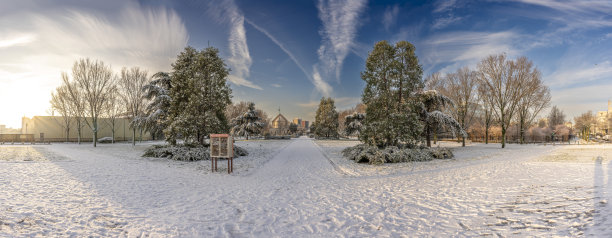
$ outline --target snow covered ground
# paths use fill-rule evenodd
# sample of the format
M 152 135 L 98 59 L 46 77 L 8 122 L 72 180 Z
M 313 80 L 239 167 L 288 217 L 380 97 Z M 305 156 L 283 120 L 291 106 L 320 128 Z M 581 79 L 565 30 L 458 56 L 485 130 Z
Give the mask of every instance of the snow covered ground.
M 507 149 L 499 149 L 499 144 L 473 144 L 463 148 L 454 143 L 442 143 L 454 147 L 455 159 L 376 166 L 360 164 L 341 158 L 340 150 L 357 143 L 353 141 L 318 141 L 302 138 L 288 141 L 241 141 L 236 143 L 249 151 L 251 155 L 235 159 L 235 174 L 227 175 L 224 160 L 219 163 L 219 172 L 211 173 L 209 161 L 191 163 L 139 157 L 149 144 L 139 144 L 134 148 L 127 144 L 91 146 L 71 144 L 0 146 L 0 236 L 109 236 L 256 237 L 334 236 L 349 237 L 478 236 L 482 235 L 503 236 L 612 236 L 612 211 L 609 204 L 612 188 L 612 145 L 573 145 L 569 146 L 509 145 Z

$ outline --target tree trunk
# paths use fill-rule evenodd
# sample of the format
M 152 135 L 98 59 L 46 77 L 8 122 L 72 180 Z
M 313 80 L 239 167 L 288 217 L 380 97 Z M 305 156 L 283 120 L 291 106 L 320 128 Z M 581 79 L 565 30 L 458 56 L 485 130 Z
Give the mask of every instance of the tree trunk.
M 438 133 L 436 132 L 433 133 L 433 138 L 434 140 L 433 144 L 437 144 L 438 140 Z
M 462 140 L 462 147 L 465 147 L 465 138 L 463 135 Z
M 93 131 L 93 146 L 96 147 L 97 145 L 97 120 L 95 119 L 92 120 L 93 128 L 94 128 Z
M 489 128 L 485 128 L 485 144 L 488 144 L 489 134 Z
M 502 139 L 501 137 L 502 148 L 505 148 L 506 138 L 506 126 L 504 125 L 502 125 Z
M 519 123 L 519 136 L 520 144 L 524 144 L 524 118 L 520 118 Z
M 427 127 L 426 129 L 426 133 L 427 147 L 431 147 L 431 130 L 429 125 L 425 126 Z
M 132 144 L 134 147 L 135 145 L 135 140 L 136 132 L 136 128 L 134 127 L 132 131 L 133 131 Z
M 69 142 L 69 133 L 70 129 L 71 128 L 67 127 L 66 132 L 66 142 Z
M 77 125 L 77 133 L 78 131 L 77 135 L 78 133 L 77 137 L 77 141 L 80 146 L 81 142 L 81 122 L 78 122 Z

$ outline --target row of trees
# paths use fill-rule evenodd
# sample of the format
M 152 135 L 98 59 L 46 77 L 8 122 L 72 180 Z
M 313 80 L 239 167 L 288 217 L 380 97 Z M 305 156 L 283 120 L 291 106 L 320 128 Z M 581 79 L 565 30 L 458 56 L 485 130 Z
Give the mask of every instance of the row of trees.
M 549 106 L 551 97 L 549 88 L 543 84 L 539 70 L 525 57 L 520 57 L 514 60 L 510 59 L 504 54 L 489 56 L 479 62 L 475 70 L 465 67 L 459 69 L 455 72 L 444 75 L 436 72 L 426 79 L 426 88 L 438 91 L 455 102 L 455 106 L 446 108 L 460 124 L 463 129 L 468 131 L 473 124 L 475 119 L 480 119 L 484 126 L 487 139 L 489 130 L 493 125 L 500 125 L 502 135 L 502 148 L 505 147 L 507 129 L 512 124 L 517 124 L 520 132 L 519 139 L 521 144 L 525 142 L 525 133 L 535 121 L 542 110 Z
M 450 132 L 462 138 L 465 147 L 466 132 L 475 124 L 482 124 L 488 141 L 489 130 L 493 125 L 501 128 L 502 148 L 505 147 L 508 128 L 512 125 L 518 127 L 520 144 L 525 142 L 526 133 L 544 109 L 549 106 L 551 97 L 549 88 L 544 85 L 539 70 L 525 56 L 509 60 L 505 54 L 491 55 L 480 61 L 475 70 L 465 67 L 448 74 L 435 73 L 422 80 L 422 69 L 414 52 L 415 48 L 412 44 L 402 41 L 392 45 L 384 40 L 376 44 L 366 60 L 366 68 L 360 75 L 366 84 L 362 96 L 365 114 L 358 113 L 348 114 L 340 119 L 346 136 L 358 132 L 361 140 L 368 144 L 382 147 L 425 142 L 430 147 L 432 138 L 436 138 L 439 133 Z M 325 110 L 331 99 L 323 98 L 317 111 L 316 128 L 315 133 L 322 137 L 330 133 L 320 133 L 325 124 L 325 130 L 335 129 L 333 125 L 320 118 L 320 112 Z M 562 124 L 564 120 L 556 113 L 550 121 L 555 125 Z
M 65 72 L 61 73 L 62 83 L 52 94 L 50 103 L 52 110 L 58 112 L 62 117 L 63 126 L 66 133 L 66 140 L 68 140 L 71 124 L 76 124 L 78 143 L 81 143 L 82 128 L 86 125 L 93 133 L 93 146 L 96 146 L 100 125 L 99 118 L 104 117 L 109 118 L 114 142 L 115 126 L 116 119 L 120 117 L 126 117 L 133 120 L 143 115 L 144 96 L 141 90 L 148 80 L 147 72 L 136 67 L 131 69 L 123 68 L 119 76 L 115 74 L 110 67 L 100 60 L 80 59 L 73 64 L 71 77 Z M 132 124 L 133 134 L 133 144 L 137 128 L 136 124 Z
M 62 116 L 67 141 L 72 123 L 76 124 L 78 132 L 77 141 L 81 143 L 81 130 L 85 124 L 93 131 L 93 144 L 95 148 L 99 129 L 99 118 L 108 118 L 114 143 L 115 125 L 118 118 L 128 118 L 133 132 L 132 143 L 135 144 L 136 130 L 147 131 L 155 138 L 165 137 L 170 144 L 175 145 L 180 138 L 189 143 L 204 145 L 208 135 L 212 133 L 226 133 L 230 131 L 235 135 L 248 137 L 260 133 L 269 126 L 269 118 L 262 110 L 256 109 L 253 103 L 241 102 L 235 105 L 231 105 L 231 90 L 227 82 L 229 71 L 216 48 L 210 47 L 200 51 L 189 46 L 178 55 L 171 72 L 159 72 L 148 78 L 148 72 L 137 67 L 131 68 L 122 68 L 119 74 L 115 74 L 110 67 L 101 61 L 86 59 L 77 60 L 72 69 L 72 78 L 66 73 L 62 73 L 62 84 L 52 93 L 51 108 Z

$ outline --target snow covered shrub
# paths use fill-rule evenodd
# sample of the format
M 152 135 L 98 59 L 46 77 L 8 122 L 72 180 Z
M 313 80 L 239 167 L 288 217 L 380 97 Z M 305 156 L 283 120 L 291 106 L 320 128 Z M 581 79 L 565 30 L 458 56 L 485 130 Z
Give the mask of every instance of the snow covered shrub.
M 448 159 L 453 157 L 451 150 L 447 148 L 431 148 L 419 146 L 414 146 L 403 148 L 393 146 L 389 146 L 383 149 L 380 149 L 375 146 L 370 146 L 366 144 L 358 144 L 360 145 L 346 148 L 342 151 L 343 156 L 351 160 L 354 160 L 359 163 L 364 163 L 375 164 L 408 162 L 419 161 L 427 161 L 435 159 Z
M 430 148 L 429 151 L 430 154 L 433 158 L 438 159 L 449 159 L 453 157 L 455 157 L 454 156 L 451 150 L 447 148 Z
M 244 156 L 248 155 L 248 151 L 245 149 L 241 147 L 235 146 L 234 147 L 234 157 L 240 156 Z
M 179 145 L 171 146 L 173 145 L 154 145 L 146 150 L 142 157 L 148 157 L 167 158 L 172 160 L 187 161 L 210 160 L 210 152 L 208 147 L 199 146 Z M 243 148 L 234 145 L 234 157 L 245 156 L 249 153 Z

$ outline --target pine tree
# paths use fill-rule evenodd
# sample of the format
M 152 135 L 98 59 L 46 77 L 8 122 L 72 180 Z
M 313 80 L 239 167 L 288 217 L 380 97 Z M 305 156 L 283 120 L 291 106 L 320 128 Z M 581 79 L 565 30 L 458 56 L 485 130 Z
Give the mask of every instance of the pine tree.
M 418 114 L 418 101 L 415 101 L 414 92 L 423 88 L 422 75 L 422 69 L 415 54 L 413 45 L 405 41 L 398 42 L 394 47 L 386 41 L 381 41 L 376 44 L 366 60 L 366 69 L 361 74 L 361 78 L 367 83 L 361 99 L 366 106 L 366 116 L 364 122 L 364 129 L 360 135 L 360 139 L 366 143 L 380 147 L 393 146 L 403 143 L 416 144 L 419 140 L 423 126 Z
M 359 135 L 361 132 L 363 128 L 363 122 L 365 118 L 365 114 L 356 112 L 351 115 L 346 116 L 344 124 L 345 124 L 345 133 L 348 137 L 355 134 Z
M 232 120 L 232 124 L 233 126 L 232 130 L 232 134 L 240 136 L 245 136 L 248 141 L 250 135 L 254 135 L 260 133 L 264 126 L 264 124 L 261 120 L 263 119 L 258 114 L 255 108 L 255 104 L 249 101 L 248 106 L 248 111 L 237 117 Z
M 152 76 L 153 80 L 148 84 L 143 87 L 145 94 L 145 98 L 150 102 L 146 108 L 146 116 L 141 121 L 142 127 L 146 130 L 150 132 L 153 137 L 155 137 L 163 135 L 163 130 L 167 128 L 169 123 L 168 120 L 168 112 L 171 102 L 169 94 L 171 87 L 171 78 L 169 74 L 165 72 L 158 72 Z
M 209 47 L 199 52 L 191 47 L 187 47 L 177 57 L 176 62 L 172 64 L 171 85 L 169 96 L 172 100 L 168 109 L 168 116 L 169 124 L 165 131 L 166 138 L 172 144 L 176 144 L 177 139 L 184 138 L 186 142 L 195 142 L 205 146 L 205 138 L 212 133 L 228 133 L 229 125 L 224 113 L 226 106 L 231 103 L 231 90 L 227 82 L 229 71 L 219 53 L 218 49 Z
M 339 124 L 338 119 L 338 113 L 335 106 L 333 98 L 327 98 L 323 97 L 320 102 L 319 106 L 316 112 L 315 121 L 316 126 L 314 132 L 317 137 L 332 138 L 338 138 L 338 128 Z

